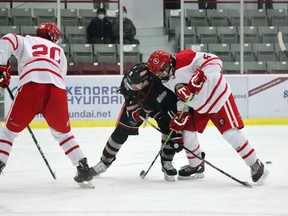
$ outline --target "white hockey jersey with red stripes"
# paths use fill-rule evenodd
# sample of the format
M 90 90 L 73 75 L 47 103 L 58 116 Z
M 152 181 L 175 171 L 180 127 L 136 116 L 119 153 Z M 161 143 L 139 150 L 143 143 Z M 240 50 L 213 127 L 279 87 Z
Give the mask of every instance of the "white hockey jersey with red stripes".
M 226 81 L 221 72 L 222 70 L 222 61 L 216 55 L 208 53 L 200 52 L 195 52 L 192 50 L 183 50 L 173 56 L 176 58 L 175 75 L 167 82 L 163 84 L 171 90 L 177 94 L 176 91 L 177 85 L 182 84 L 187 84 L 190 80 L 196 69 L 199 68 L 205 72 L 207 79 L 198 95 L 193 98 L 189 104 L 189 106 L 200 113 L 217 113 L 224 104 L 232 92 L 229 85 Z M 178 110 L 182 110 L 184 102 L 180 102 L 182 103 L 178 103 Z
M 66 76 L 67 70 L 67 60 L 63 50 L 60 46 L 44 38 L 39 37 L 35 36 L 25 36 L 17 35 L 13 33 L 10 33 L 3 36 L 0 40 L 0 64 L 7 65 L 7 61 L 12 54 L 15 56 L 18 61 L 19 87 L 28 82 L 32 81 L 38 83 L 51 83 L 62 89 L 65 89 L 65 85 L 64 80 Z

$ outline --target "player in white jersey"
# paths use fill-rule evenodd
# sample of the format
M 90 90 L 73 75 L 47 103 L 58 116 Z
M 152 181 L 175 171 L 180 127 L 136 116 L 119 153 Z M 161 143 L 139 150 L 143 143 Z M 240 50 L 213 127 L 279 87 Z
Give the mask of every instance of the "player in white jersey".
M 92 180 L 93 178 L 88 165 L 87 160 L 84 156 L 80 147 L 71 132 L 69 117 L 65 82 L 64 81 L 67 71 L 67 60 L 63 50 L 57 43 L 61 38 L 61 32 L 55 24 L 51 22 L 47 22 L 39 25 L 36 31 L 37 36 L 23 36 L 10 33 L 3 36 L 0 40 L 0 87 L 5 88 L 9 85 L 10 79 L 10 71 L 7 62 L 12 54 L 18 59 L 18 70 L 19 78 L 18 91 L 12 104 L 4 125 L 0 129 L 0 174 L 6 165 L 15 138 L 33 119 L 38 114 L 42 114 L 49 126 L 52 134 L 70 160 L 77 168 L 77 173 L 73 180 L 79 183 L 86 183 Z
M 180 112 L 184 106 L 184 101 L 192 97 L 188 107 L 194 108 L 194 113 L 185 112 L 181 119 L 178 121 L 179 111 L 170 122 L 170 129 L 178 131 L 187 130 L 194 130 L 193 127 L 197 129 L 194 132 L 194 141 L 198 143 L 196 131 L 202 133 L 206 127 L 209 120 L 211 120 L 227 142 L 231 144 L 236 151 L 251 169 L 251 176 L 253 181 L 263 185 L 269 172 L 264 167 L 263 163 L 256 157 L 256 151 L 249 143 L 240 130 L 244 125 L 236 104 L 231 90 L 229 84 L 221 73 L 222 69 L 222 62 L 219 57 L 211 53 L 197 52 L 190 50 L 184 50 L 177 53 L 173 56 L 166 52 L 161 50 L 157 50 L 151 54 L 148 60 L 148 66 L 149 70 L 160 78 L 166 87 L 173 91 L 178 97 L 182 99 L 177 102 L 177 108 Z M 183 171 L 190 175 L 200 171 L 204 162 L 195 167 L 186 166 Z M 192 116 L 194 125 L 186 123 Z

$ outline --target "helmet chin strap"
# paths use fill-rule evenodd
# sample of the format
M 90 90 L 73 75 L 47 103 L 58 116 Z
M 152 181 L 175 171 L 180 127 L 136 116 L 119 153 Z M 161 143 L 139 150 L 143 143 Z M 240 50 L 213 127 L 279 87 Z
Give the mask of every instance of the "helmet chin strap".
M 175 76 L 175 71 L 173 66 L 171 65 L 170 64 L 170 68 L 168 72 L 166 77 L 164 77 L 161 79 L 163 83 L 164 82 L 168 82 L 170 79 L 171 78 L 174 76 Z
M 171 63 L 170 68 L 171 66 L 170 71 L 171 75 L 172 73 L 172 76 L 175 76 L 175 71 L 176 61 L 175 57 L 172 57 L 171 55 Z
M 167 72 L 167 76 L 163 77 L 161 77 L 161 81 L 164 83 L 168 82 L 169 81 L 172 74 L 171 75 L 170 70 L 168 74 Z

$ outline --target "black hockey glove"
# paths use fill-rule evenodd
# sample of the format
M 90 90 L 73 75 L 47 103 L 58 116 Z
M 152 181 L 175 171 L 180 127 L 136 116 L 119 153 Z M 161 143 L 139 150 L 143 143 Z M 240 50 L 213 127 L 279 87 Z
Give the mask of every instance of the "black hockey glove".
M 151 113 L 150 117 L 154 118 L 158 125 L 158 126 L 163 133 L 168 134 L 170 133 L 169 124 L 170 120 L 170 116 L 168 115 L 169 114 L 165 115 L 160 111 L 155 114 L 156 113 Z
M 177 151 L 175 152 L 180 152 L 183 148 L 184 142 L 182 138 L 182 132 L 173 132 L 171 136 L 171 140 L 169 142 L 170 146 L 174 148 Z
M 146 114 L 144 110 L 142 108 L 140 104 L 132 102 L 132 103 L 126 106 L 127 114 L 127 115 L 130 120 L 131 121 L 138 122 L 136 123 L 141 123 L 143 122 L 141 118 L 139 117 L 141 116 L 145 118 Z

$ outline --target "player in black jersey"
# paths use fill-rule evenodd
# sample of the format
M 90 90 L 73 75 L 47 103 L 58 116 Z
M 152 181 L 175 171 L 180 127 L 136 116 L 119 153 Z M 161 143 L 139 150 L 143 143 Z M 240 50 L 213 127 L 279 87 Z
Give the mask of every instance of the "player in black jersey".
M 141 116 L 145 118 L 150 117 L 155 119 L 158 125 L 158 126 L 165 135 L 162 136 L 162 143 L 164 143 L 169 133 L 170 133 L 169 124 L 171 117 L 173 117 L 177 110 L 176 108 L 177 98 L 174 93 L 162 85 L 160 79 L 148 72 L 146 63 L 139 63 L 130 69 L 124 76 L 120 85 L 119 92 L 124 96 L 125 101 L 120 112 L 117 124 L 115 129 L 109 138 L 104 148 L 100 162 L 91 168 L 93 175 L 96 176 L 101 173 L 105 172 L 115 159 L 118 152 L 127 139 L 129 135 L 138 135 L 138 129 L 143 122 L 140 117 Z M 183 143 L 182 134 L 176 134 L 174 131 L 170 140 L 164 147 L 160 155 L 161 157 L 162 170 L 164 173 L 165 180 L 173 181 L 178 171 L 172 166 L 172 161 L 176 151 L 180 151 Z M 178 144 L 179 148 L 175 150 L 172 146 L 175 144 Z
M 127 139 L 129 135 L 138 135 L 138 129 L 143 122 L 140 116 L 146 118 L 150 117 L 155 119 L 162 133 L 162 143 L 164 143 L 170 131 L 169 126 L 170 121 L 177 111 L 177 102 L 179 101 L 176 95 L 162 84 L 161 80 L 151 73 L 148 70 L 146 63 L 139 63 L 130 69 L 124 76 L 120 85 L 119 92 L 124 96 L 125 101 L 120 112 L 117 124 L 115 129 L 109 138 L 104 148 L 100 162 L 91 168 L 93 175 L 96 176 L 101 173 L 105 172 L 116 158 L 116 155 L 124 143 Z M 183 145 L 195 154 L 201 155 L 202 151 L 199 143 L 195 141 L 195 133 L 184 129 L 183 132 L 183 140 L 182 137 L 182 132 L 173 132 L 168 144 L 164 145 L 160 155 L 161 157 L 162 170 L 164 174 L 164 179 L 170 181 L 174 181 L 178 171 L 173 167 L 172 162 L 176 151 L 178 152 L 182 150 Z M 180 180 L 194 178 L 204 178 L 204 162 L 187 151 L 186 153 L 189 164 L 181 168 L 178 172 L 178 179 Z M 197 167 L 197 169 L 187 169 L 190 167 Z M 192 116 L 188 121 L 193 121 L 193 115 Z M 193 122 L 190 125 L 195 123 Z

